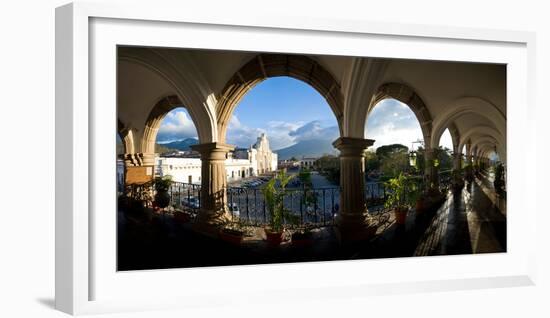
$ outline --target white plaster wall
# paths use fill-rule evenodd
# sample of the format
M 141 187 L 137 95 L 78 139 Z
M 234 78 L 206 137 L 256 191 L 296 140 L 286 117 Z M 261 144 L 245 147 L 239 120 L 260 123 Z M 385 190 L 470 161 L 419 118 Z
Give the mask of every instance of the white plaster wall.
M 157 157 L 155 163 L 157 175 L 162 176 L 170 175 L 173 177 L 173 181 L 188 183 L 190 175 L 192 178 L 192 182 L 199 184 L 201 175 L 201 160 L 197 158 L 175 158 Z M 225 162 L 227 181 L 234 181 L 242 178 L 242 171 L 245 171 L 245 176 L 250 176 L 250 168 L 253 168 L 253 171 L 257 171 L 257 167 L 252 164 L 250 160 L 244 159 L 235 159 L 229 158 Z

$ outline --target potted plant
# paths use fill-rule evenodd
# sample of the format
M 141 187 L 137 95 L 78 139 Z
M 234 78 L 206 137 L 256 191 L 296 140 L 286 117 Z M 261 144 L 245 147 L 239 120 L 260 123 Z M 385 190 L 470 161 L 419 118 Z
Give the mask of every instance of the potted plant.
M 219 235 L 220 239 L 231 244 L 235 245 L 239 245 L 242 243 L 245 233 L 243 225 L 239 222 L 228 222 L 224 227 L 220 229 Z
M 135 184 L 127 185 L 125 189 L 124 193 L 119 196 L 118 204 L 118 208 L 125 213 L 125 215 L 129 217 L 140 218 L 145 218 L 147 213 L 147 207 L 151 200 L 151 183 L 145 183 L 143 184 Z
M 409 185 L 410 183 L 406 176 L 401 172 L 398 176 L 390 179 L 385 183 L 386 188 L 389 190 L 389 194 L 385 203 L 385 208 L 393 208 L 396 223 L 400 225 L 405 224 L 406 218 L 409 211 L 412 199 L 411 192 L 408 191 Z
M 407 181 L 407 193 L 406 195 L 412 207 L 413 203 L 415 206 L 415 210 L 417 213 L 421 213 L 425 211 L 428 207 L 429 201 L 426 196 L 422 191 L 423 184 L 422 180 L 410 178 Z
M 292 221 L 295 220 L 295 216 L 290 213 L 290 211 L 286 210 L 284 206 L 284 198 L 286 185 L 291 181 L 294 176 L 286 174 L 285 170 L 280 170 L 274 178 L 270 179 L 261 189 L 269 216 L 269 226 L 264 229 L 267 241 L 270 246 L 277 246 L 283 241 L 284 220 Z
M 169 204 L 171 199 L 170 195 L 168 192 L 172 183 L 172 176 L 166 175 L 168 176 L 159 177 L 155 178 L 154 185 L 156 193 L 154 197 L 155 203 L 154 201 L 155 206 L 162 209 L 166 208 Z

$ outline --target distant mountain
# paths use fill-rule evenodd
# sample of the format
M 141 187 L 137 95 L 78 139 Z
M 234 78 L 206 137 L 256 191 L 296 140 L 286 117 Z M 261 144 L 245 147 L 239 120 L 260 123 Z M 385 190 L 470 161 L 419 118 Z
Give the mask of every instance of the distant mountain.
M 293 157 L 299 159 L 303 157 L 319 157 L 326 154 L 331 154 L 335 155 L 339 153 L 332 145 L 332 141 L 320 139 L 316 139 L 312 140 L 301 141 L 294 145 L 281 149 L 275 151 L 278 155 L 278 159 L 289 159 Z
M 162 146 L 165 148 L 184 151 L 187 150 L 191 150 L 190 146 L 193 145 L 198 144 L 198 140 L 194 138 L 186 138 L 186 139 L 175 141 L 169 143 L 157 144 Z

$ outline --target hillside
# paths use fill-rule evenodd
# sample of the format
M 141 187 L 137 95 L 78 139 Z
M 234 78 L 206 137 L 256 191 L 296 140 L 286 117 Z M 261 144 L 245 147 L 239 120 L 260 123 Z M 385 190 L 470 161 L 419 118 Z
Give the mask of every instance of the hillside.
M 316 140 L 311 140 L 301 141 L 294 145 L 281 149 L 274 151 L 278 154 L 278 158 L 282 160 L 287 159 L 294 157 L 298 158 L 307 157 L 319 157 L 326 154 L 338 154 L 338 152 L 332 145 L 331 140 L 323 140 L 320 139 Z
M 186 138 L 186 139 L 175 141 L 173 142 L 160 144 L 160 146 L 164 147 L 165 148 L 184 151 L 187 150 L 191 150 L 190 146 L 193 145 L 198 144 L 198 140 L 195 138 Z M 158 143 L 157 146 L 159 145 Z

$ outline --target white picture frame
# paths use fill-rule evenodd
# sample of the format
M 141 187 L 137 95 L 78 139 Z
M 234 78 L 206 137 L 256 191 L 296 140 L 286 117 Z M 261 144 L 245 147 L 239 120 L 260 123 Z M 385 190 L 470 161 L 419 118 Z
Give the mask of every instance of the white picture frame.
M 522 167 L 521 155 L 536 157 L 533 136 L 536 132 L 534 97 L 534 33 L 505 31 L 379 23 L 364 21 L 300 19 L 276 15 L 250 16 L 246 14 L 229 16 L 179 7 L 119 6 L 115 3 L 105 4 L 74 3 L 56 9 L 56 306 L 59 310 L 73 314 L 81 314 L 193 306 L 229 304 L 244 296 L 250 301 L 264 302 L 268 295 L 277 296 L 277 301 L 320 299 L 324 297 L 351 297 L 421 291 L 439 291 L 533 285 L 536 281 L 535 264 L 535 194 L 524 190 L 524 185 L 534 181 L 535 167 Z M 438 258 L 419 258 L 249 266 L 117 273 L 115 268 L 102 268 L 101 264 L 112 264 L 115 244 L 112 240 L 115 224 L 108 226 L 106 238 L 93 237 L 94 231 L 103 224 L 92 213 L 100 206 L 111 206 L 116 200 L 98 194 L 97 188 L 110 180 L 97 174 L 100 169 L 111 169 L 101 164 L 96 156 L 114 148 L 114 120 L 112 131 L 97 132 L 97 118 L 110 118 L 114 109 L 92 107 L 99 101 L 114 102 L 112 95 L 93 94 L 98 85 L 115 86 L 112 65 L 116 44 L 185 47 L 185 42 L 173 42 L 159 31 L 169 33 L 191 26 L 199 33 L 206 27 L 212 36 L 233 33 L 237 37 L 251 31 L 268 36 L 278 33 L 343 38 L 348 42 L 375 38 L 381 43 L 392 41 L 395 45 L 405 41 L 412 46 L 406 57 L 401 52 L 394 57 L 427 58 L 414 44 L 452 45 L 457 49 L 450 53 L 436 53 L 430 58 L 484 62 L 506 62 L 512 71 L 508 83 L 508 122 L 509 242 L 508 252 L 503 254 L 454 256 Z M 218 47 L 247 50 L 261 49 L 293 51 L 292 41 L 271 46 L 262 41 L 251 43 L 214 41 Z M 182 280 L 195 287 L 192 294 L 166 287 L 167 282 Z M 320 283 L 306 274 L 327 270 L 339 273 Z M 165 293 L 140 297 L 134 293 L 137 289 L 154 289 L 166 285 Z M 415 276 L 407 278 L 392 274 L 403 268 L 415 270 Z M 324 52 L 314 51 L 310 53 L 342 53 L 342 48 L 327 48 Z M 193 46 L 215 48 L 196 37 Z M 276 281 L 284 274 L 294 279 L 289 283 L 280 284 Z M 479 51 L 490 47 L 495 51 L 483 58 Z M 226 286 L 237 283 L 243 286 L 228 293 Z M 379 43 L 378 53 L 390 57 L 393 53 L 384 51 Z M 362 47 L 356 46 L 351 54 L 362 54 Z M 242 273 L 246 274 L 245 282 L 233 278 Z M 152 25 L 157 33 L 154 40 L 149 33 Z M 521 217 L 515 217 L 521 200 Z M 310 50 L 321 49 L 313 44 Z M 110 243 L 112 248 L 100 249 Z M 139 34 L 131 30 L 139 27 Z M 364 271 L 377 273 L 370 276 Z M 500 51 L 507 52 L 499 58 Z

